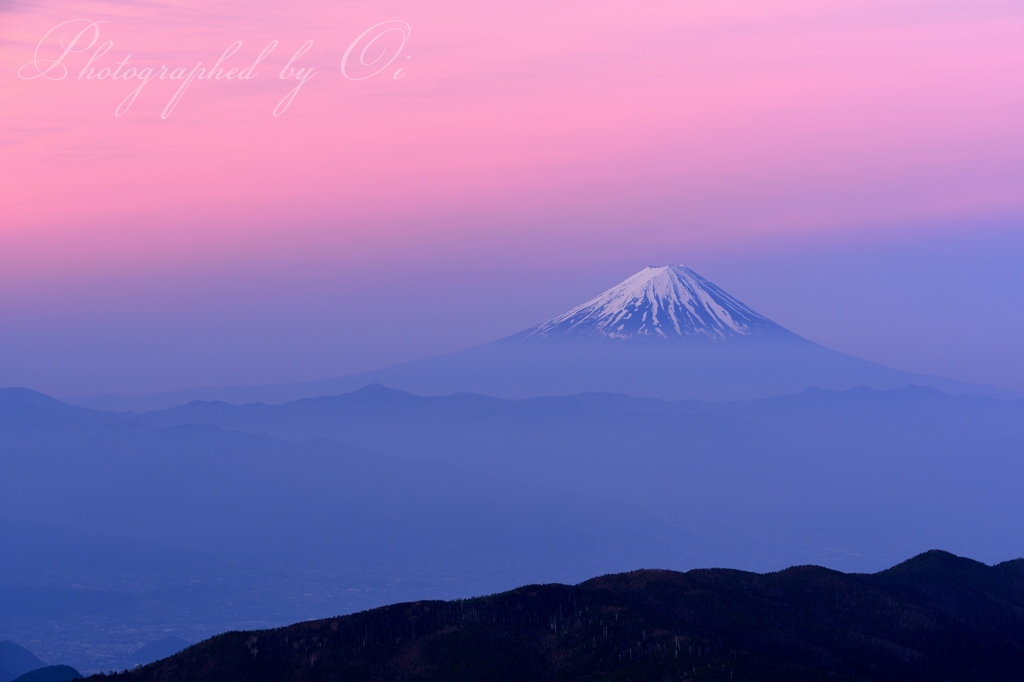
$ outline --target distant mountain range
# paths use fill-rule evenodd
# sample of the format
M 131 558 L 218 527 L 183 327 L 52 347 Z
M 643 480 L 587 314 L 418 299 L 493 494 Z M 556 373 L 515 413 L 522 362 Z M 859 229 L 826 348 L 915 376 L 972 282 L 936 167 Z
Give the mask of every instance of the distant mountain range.
M 740 400 L 798 393 L 809 388 L 840 390 L 862 386 L 884 390 L 909 385 L 932 387 L 954 394 L 1014 397 L 1012 392 L 897 370 L 828 349 L 796 335 L 757 313 L 713 283 L 684 266 L 647 267 L 602 294 L 546 322 L 509 337 L 469 349 L 337 379 L 286 385 L 197 389 L 137 398 L 110 396 L 82 400 L 78 403 L 100 409 L 160 409 L 199 399 L 241 404 L 254 402 L 281 403 L 304 398 L 345 393 L 376 383 L 422 395 L 445 395 L 462 392 L 513 398 L 604 392 L 659 399 Z
M 616 501 L 650 512 L 689 534 L 684 544 L 699 549 L 697 556 L 740 567 L 778 568 L 798 557 L 854 570 L 876 567 L 932 545 L 991 559 L 1024 552 L 1024 530 L 1008 521 L 1024 511 L 1009 481 L 1024 480 L 1024 402 L 965 396 L 953 397 L 932 389 L 910 387 L 888 390 L 808 391 L 798 395 L 737 402 L 659 401 L 604 394 L 510 400 L 468 394 L 424 398 L 373 385 L 350 394 L 297 401 L 277 406 L 198 402 L 133 418 L 157 429 L 186 424 L 209 424 L 228 430 L 268 434 L 281 439 L 328 438 L 404 459 L 423 458 L 502 479 L 538 483 L 583 496 Z
M 423 397 L 374 385 L 346 395 L 303 400 L 276 406 L 200 402 L 145 414 L 104 413 L 77 408 L 26 390 L 0 390 L 0 516 L 118 536 L 193 551 L 302 563 L 344 559 L 368 568 L 382 562 L 443 555 L 500 562 L 501 552 L 563 561 L 594 571 L 629 557 L 688 563 L 698 556 L 747 567 L 776 568 L 798 557 L 852 569 L 875 566 L 928 544 L 989 559 L 1016 554 L 1024 544 L 1022 529 L 1010 520 L 1024 514 L 1024 502 L 1013 486 L 1024 477 L 1024 402 L 948 395 L 932 389 L 810 391 L 793 396 L 738 402 L 663 401 L 602 394 L 510 400 L 474 395 Z
M 334 680 L 349 682 L 521 682 L 663 680 L 778 682 L 878 682 L 897 680 L 904 682 L 1018 682 L 1024 669 L 1024 559 L 990 566 L 933 550 L 876 575 L 846 574 L 808 565 L 765 575 L 726 570 L 698 570 L 687 573 L 645 570 L 593 579 L 576 586 L 535 585 L 480 599 L 401 604 L 344 617 L 309 622 L 275 630 L 226 633 L 141 669 L 101 678 L 110 682 L 314 682 Z

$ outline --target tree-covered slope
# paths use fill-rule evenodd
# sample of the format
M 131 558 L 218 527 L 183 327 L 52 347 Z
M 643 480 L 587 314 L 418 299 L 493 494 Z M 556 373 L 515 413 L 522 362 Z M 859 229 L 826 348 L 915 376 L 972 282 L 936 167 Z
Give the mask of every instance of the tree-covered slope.
M 769 575 L 727 570 L 641 571 L 597 578 L 575 586 L 552 585 L 524 587 L 504 594 L 464 601 L 411 603 L 269 631 L 226 633 L 149 666 L 115 677 L 126 682 L 231 681 L 367 681 L 444 680 L 448 682 L 551 680 L 742 680 L 790 682 L 808 680 L 988 680 L 1019 680 L 1024 666 L 1024 560 L 991 567 L 936 550 L 874 575 L 845 574 L 816 567 L 797 567 Z

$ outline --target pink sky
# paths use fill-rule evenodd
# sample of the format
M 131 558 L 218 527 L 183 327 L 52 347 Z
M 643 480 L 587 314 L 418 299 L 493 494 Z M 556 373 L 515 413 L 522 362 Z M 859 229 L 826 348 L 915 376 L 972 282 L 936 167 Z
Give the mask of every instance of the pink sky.
M 482 260 L 499 259 L 510 284 L 538 272 L 616 270 L 757 244 L 807 237 L 881 243 L 898 234 L 947 233 L 1014 219 L 1024 214 L 1024 6 L 1011 1 L 654 2 L 320 2 L 36 2 L 0 0 L 0 200 L 0 315 L 34 309 L 40 337 L 68 328 L 66 304 L 112 316 L 125 289 L 149 296 L 188 282 L 239 292 L 210 302 L 193 323 L 199 330 L 234 306 L 317 271 L 342 271 L 348 288 L 392 268 L 438 283 Z M 137 83 L 78 80 L 89 53 L 69 55 L 67 80 L 21 79 L 17 74 L 47 30 L 73 18 L 102 21 L 101 38 L 115 44 L 94 66 L 111 66 L 129 53 L 138 67 L 210 65 L 236 39 L 244 44 L 227 66 L 246 66 L 273 39 L 280 43 L 248 82 L 194 82 L 168 119 L 159 116 L 179 83 L 152 82 L 121 118 L 113 111 Z M 345 80 L 340 58 L 356 35 L 384 20 L 405 20 L 412 31 L 394 66 L 368 81 Z M 317 71 L 280 118 L 270 113 L 290 87 L 276 74 L 307 39 L 315 42 L 299 62 Z M 471 335 L 438 335 L 431 351 L 477 339 Z M 325 353 L 321 364 L 292 372 L 314 375 L 345 363 Z M 169 310 L 192 298 L 157 298 Z M 232 375 L 208 380 L 240 381 L 245 368 Z M 284 372 L 252 380 L 290 378 Z

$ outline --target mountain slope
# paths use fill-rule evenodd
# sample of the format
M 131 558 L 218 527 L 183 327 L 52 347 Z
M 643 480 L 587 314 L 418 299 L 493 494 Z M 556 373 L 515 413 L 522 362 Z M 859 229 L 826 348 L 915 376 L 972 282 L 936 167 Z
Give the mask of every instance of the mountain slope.
M 50 666 L 29 672 L 17 678 L 13 682 L 68 682 L 79 679 L 83 676 L 72 667 L 64 665 L 58 665 L 56 666 Z
M 109 678 L 133 682 L 311 681 L 330 680 L 389 682 L 429 680 L 464 681 L 745 680 L 755 682 L 831 680 L 972 681 L 1017 681 L 1024 666 L 1024 560 L 991 567 L 936 550 L 875 575 L 849 575 L 807 565 L 765 575 L 726 570 L 640 571 L 594 579 L 573 587 L 558 585 L 531 586 L 494 596 L 463 601 L 402 604 L 340 618 L 304 623 L 273 631 L 227 633 L 149 666 Z
M 45 667 L 44 663 L 28 650 L 10 641 L 0 641 L 0 682 L 8 682 L 28 672 Z
M 548 321 L 507 338 L 457 352 L 336 379 L 291 385 L 198 389 L 136 399 L 100 398 L 82 403 L 104 409 L 161 409 L 194 400 L 218 400 L 239 404 L 254 402 L 281 403 L 297 399 L 344 393 L 377 383 L 425 396 L 467 392 L 509 398 L 604 392 L 659 399 L 742 400 L 797 393 L 812 388 L 840 390 L 861 386 L 884 389 L 913 385 L 933 387 L 950 393 L 1010 397 L 1014 394 L 992 388 L 905 372 L 833 351 L 796 335 L 754 311 L 716 285 L 684 266 L 649 267 L 592 299 Z
M 151 642 L 144 646 L 131 655 L 130 659 L 133 665 L 145 665 L 166 658 L 179 652 L 191 645 L 191 643 L 178 637 L 170 637 Z

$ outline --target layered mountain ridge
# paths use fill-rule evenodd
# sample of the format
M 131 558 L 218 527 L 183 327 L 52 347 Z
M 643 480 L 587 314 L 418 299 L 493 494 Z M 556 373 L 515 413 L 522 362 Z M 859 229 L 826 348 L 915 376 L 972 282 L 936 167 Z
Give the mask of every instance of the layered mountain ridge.
M 39 651 L 87 670 L 106 669 L 146 641 L 202 623 L 205 631 L 274 626 L 404 600 L 485 594 L 532 582 L 575 582 L 589 576 L 647 566 L 674 568 L 715 565 L 766 571 L 793 563 L 818 563 L 846 570 L 874 570 L 930 546 L 993 562 L 1020 555 L 1024 509 L 1018 482 L 1024 478 L 1024 402 L 951 395 L 928 389 L 818 391 L 748 402 L 667 402 L 605 394 L 511 400 L 467 394 L 428 398 L 378 386 L 343 395 L 304 400 L 283 405 L 194 403 L 151 414 L 116 414 L 77 409 L 28 391 L 0 391 L 0 548 L 0 632 L 23 642 L 51 641 Z M 60 614 L 61 631 L 52 630 L 53 613 Z

